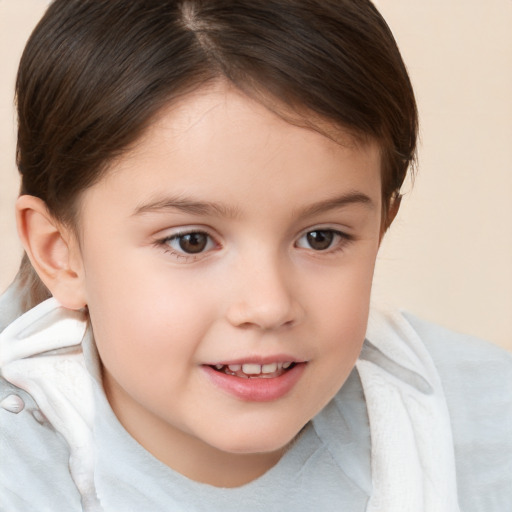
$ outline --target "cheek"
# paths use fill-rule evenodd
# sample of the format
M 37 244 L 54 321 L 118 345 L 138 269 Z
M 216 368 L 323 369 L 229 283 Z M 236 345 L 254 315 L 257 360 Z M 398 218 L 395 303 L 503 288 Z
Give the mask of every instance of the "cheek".
M 190 279 L 190 275 L 174 271 L 159 258 L 155 258 L 151 248 L 137 248 L 129 247 L 124 251 L 122 243 L 113 242 L 103 244 L 102 251 L 93 248 L 84 259 L 86 275 L 86 293 L 90 309 L 95 308 L 97 318 L 106 318 L 110 316 L 118 324 L 123 324 L 130 329 L 139 330 L 139 325 L 144 326 L 154 325 L 159 329 L 167 330 L 172 326 L 176 327 L 176 318 L 179 324 L 192 323 L 188 320 L 193 316 L 203 295 L 199 279 Z
M 315 275 L 319 283 L 315 286 L 314 277 L 307 285 L 309 292 L 309 304 L 314 308 L 324 324 L 334 329 L 353 330 L 355 335 L 366 328 L 366 323 L 368 315 L 376 252 L 376 248 L 375 251 L 358 252 L 350 261 L 333 269 L 329 269 L 325 275 Z M 316 327 L 321 329 L 321 324 Z
M 112 265 L 106 261 L 90 260 L 88 268 L 89 311 L 97 346 L 103 363 L 113 374 L 136 375 L 144 368 L 145 375 L 152 373 L 156 380 L 163 379 L 170 381 L 173 375 L 185 371 L 194 361 L 194 354 L 215 314 L 216 301 L 211 298 L 212 290 L 199 280 L 191 279 L 184 273 L 170 272 L 167 266 L 152 265 L 136 258 L 126 258 Z
M 365 338 L 369 311 L 373 269 L 373 257 L 368 257 L 366 261 L 360 259 L 358 265 L 348 266 L 332 275 L 328 286 L 316 290 L 310 297 L 311 304 L 315 304 L 316 317 L 311 326 L 313 336 L 322 333 L 322 337 L 318 341 L 317 352 L 322 362 L 322 373 L 326 376 L 325 385 L 326 395 L 335 393 L 350 373 L 356 361 Z

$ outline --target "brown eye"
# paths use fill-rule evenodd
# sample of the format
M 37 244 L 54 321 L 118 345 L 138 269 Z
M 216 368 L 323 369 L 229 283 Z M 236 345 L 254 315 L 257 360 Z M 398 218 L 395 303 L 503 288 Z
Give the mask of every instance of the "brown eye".
M 209 238 L 205 233 L 196 232 L 183 235 L 177 237 L 179 246 L 182 251 L 189 254 L 196 254 L 202 252 L 207 247 Z
M 332 244 L 334 237 L 334 232 L 330 230 L 316 230 L 307 233 L 306 236 L 307 242 L 310 247 L 315 250 L 320 251 L 328 249 Z

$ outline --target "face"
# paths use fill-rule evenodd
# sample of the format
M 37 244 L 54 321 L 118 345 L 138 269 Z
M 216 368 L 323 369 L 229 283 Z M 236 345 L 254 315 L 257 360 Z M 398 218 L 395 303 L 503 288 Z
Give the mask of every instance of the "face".
M 373 270 L 380 239 L 381 217 L 380 153 L 375 145 L 356 145 L 347 134 L 339 133 L 341 144 L 311 130 L 289 124 L 259 104 L 221 85 L 195 93 L 163 113 L 131 151 L 117 161 L 105 178 L 83 194 L 80 212 L 80 240 L 84 290 L 104 371 L 104 385 L 112 408 L 128 432 L 154 455 L 191 478 L 212 482 L 204 473 L 210 461 L 224 460 L 227 467 L 258 467 L 260 473 L 272 466 L 295 435 L 337 392 L 353 368 L 365 336 Z M 231 485 L 226 471 L 224 485 Z

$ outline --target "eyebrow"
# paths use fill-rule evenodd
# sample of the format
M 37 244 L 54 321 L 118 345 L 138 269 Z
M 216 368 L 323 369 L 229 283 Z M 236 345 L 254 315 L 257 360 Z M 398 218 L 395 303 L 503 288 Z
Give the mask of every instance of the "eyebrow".
M 232 207 L 219 203 L 205 201 L 201 201 L 181 196 L 176 196 L 156 200 L 141 205 L 136 208 L 132 216 L 155 212 L 158 213 L 164 213 L 170 211 L 178 211 L 194 215 L 205 216 L 213 215 L 222 217 L 235 218 L 241 213 L 237 207 Z M 313 204 L 294 212 L 294 216 L 303 217 L 311 216 L 352 205 L 362 205 L 370 209 L 376 208 L 373 200 L 364 193 L 354 191 Z
M 133 214 L 135 216 L 142 214 L 154 212 L 160 212 L 164 213 L 170 211 L 178 210 L 184 213 L 203 216 L 214 215 L 231 218 L 238 216 L 238 209 L 226 206 L 220 203 L 216 203 L 207 201 L 200 201 L 180 196 L 170 197 L 157 200 L 138 206 Z
M 336 209 L 342 208 L 351 205 L 361 205 L 369 209 L 375 209 L 375 202 L 367 195 L 361 192 L 353 191 L 344 194 L 315 203 L 296 212 L 297 216 L 302 217 L 307 217 L 327 212 Z

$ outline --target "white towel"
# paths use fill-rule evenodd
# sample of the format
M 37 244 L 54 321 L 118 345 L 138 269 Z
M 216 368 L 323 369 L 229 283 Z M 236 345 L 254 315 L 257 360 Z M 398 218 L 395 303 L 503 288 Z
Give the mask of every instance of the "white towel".
M 41 412 L 57 431 L 64 437 L 70 448 L 69 468 L 71 476 L 81 494 L 83 512 L 102 512 L 95 493 L 92 425 L 94 413 L 94 402 L 91 382 L 80 345 L 88 325 L 87 317 L 84 313 L 63 308 L 55 299 L 51 298 L 38 305 L 17 319 L 0 334 L 0 365 L 2 376 L 17 387 L 24 390 L 34 398 Z
M 366 341 L 356 366 L 360 376 L 367 404 L 371 437 L 371 456 L 373 491 L 367 508 L 367 512 L 458 512 L 458 506 L 454 450 L 449 415 L 440 379 L 433 362 L 424 345 L 408 322 L 400 314 L 386 315 L 371 313 Z

